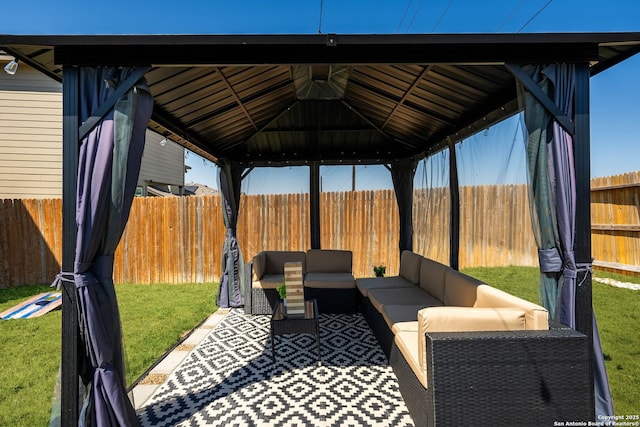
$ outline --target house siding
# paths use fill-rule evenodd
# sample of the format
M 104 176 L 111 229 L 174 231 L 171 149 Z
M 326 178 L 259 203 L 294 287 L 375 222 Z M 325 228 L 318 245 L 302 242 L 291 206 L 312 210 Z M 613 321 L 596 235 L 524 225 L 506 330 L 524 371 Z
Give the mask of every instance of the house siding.
M 62 184 L 62 85 L 21 62 L 18 73 L 12 76 L 0 71 L 0 198 L 6 199 L 25 198 L 61 198 Z
M 173 193 L 177 194 L 184 185 L 184 165 L 185 149 L 175 142 L 168 140 L 163 147 L 160 143 L 165 137 L 147 129 L 146 140 L 138 183 L 138 185 L 146 189 L 147 182 L 153 182 L 172 186 Z
M 0 199 L 27 199 L 62 198 L 62 85 L 24 63 L 20 63 L 18 72 L 12 76 L 0 71 Z M 147 129 L 145 146 L 138 185 L 146 189 L 145 183 L 154 182 L 171 185 L 177 194 L 184 183 L 184 160 L 185 152 L 183 147 L 171 141 L 164 146 L 159 145 L 163 136 Z M 4 67 L 7 61 L 0 60 L 0 65 Z

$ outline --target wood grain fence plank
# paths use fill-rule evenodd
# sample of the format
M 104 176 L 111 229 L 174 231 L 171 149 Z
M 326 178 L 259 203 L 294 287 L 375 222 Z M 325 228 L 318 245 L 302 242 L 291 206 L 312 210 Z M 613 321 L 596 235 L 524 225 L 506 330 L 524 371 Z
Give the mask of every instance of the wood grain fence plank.
M 218 281 L 220 274 L 221 253 L 225 232 L 219 196 L 198 196 L 177 198 L 135 198 L 130 219 L 115 255 L 114 281 L 119 282 L 148 283 L 168 283 Z M 537 254 L 531 230 L 526 185 L 461 187 L 461 267 L 505 265 L 537 265 Z M 372 276 L 372 265 L 386 265 L 388 275 L 398 274 L 399 264 L 398 236 L 399 216 L 393 190 L 321 193 L 321 247 L 353 250 L 354 273 L 360 277 Z M 62 204 L 60 199 L 46 200 L 0 200 L 0 288 L 38 282 L 49 282 L 59 270 L 62 244 Z M 592 180 L 592 252 L 594 258 L 608 265 L 640 266 L 640 184 L 640 171 L 615 177 L 603 177 Z M 237 234 L 246 263 L 260 250 L 307 250 L 309 246 L 309 193 L 282 195 L 242 195 Z M 446 264 L 449 257 L 449 200 L 447 188 L 416 189 L 414 200 L 414 251 Z

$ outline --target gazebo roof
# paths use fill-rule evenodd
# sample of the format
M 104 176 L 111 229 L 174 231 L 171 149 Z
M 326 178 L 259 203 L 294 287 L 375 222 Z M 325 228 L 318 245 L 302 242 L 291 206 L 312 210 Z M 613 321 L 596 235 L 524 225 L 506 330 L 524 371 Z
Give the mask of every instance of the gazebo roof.
M 0 48 L 60 81 L 63 65 L 152 65 L 146 76 L 155 104 L 151 128 L 214 162 L 223 157 L 252 166 L 303 164 L 309 161 L 320 161 L 325 164 L 380 163 L 407 157 L 421 158 L 446 146 L 449 141 L 458 141 L 518 112 L 515 78 L 504 64 L 528 64 L 564 62 L 589 63 L 592 76 L 640 52 L 640 33 L 571 33 L 564 34 L 304 35 L 133 35 L 111 36 L 20 36 L 0 35 Z

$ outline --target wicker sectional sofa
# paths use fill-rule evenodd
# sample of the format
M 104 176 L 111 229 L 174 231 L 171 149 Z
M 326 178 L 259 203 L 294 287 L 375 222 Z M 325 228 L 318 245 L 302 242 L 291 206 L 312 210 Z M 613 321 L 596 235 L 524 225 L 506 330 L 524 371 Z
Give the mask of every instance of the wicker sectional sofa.
M 553 421 L 588 420 L 592 411 L 589 407 L 589 358 L 587 337 L 570 329 L 549 328 L 547 309 L 497 289 L 439 263 L 405 250 L 401 255 L 400 275 L 393 277 L 356 279 L 358 297 L 364 315 L 398 377 L 400 390 L 416 425 L 553 425 Z
M 352 273 L 352 252 L 344 250 L 331 250 L 311 249 L 306 252 L 298 251 L 262 251 L 253 258 L 251 265 L 251 286 L 247 291 L 245 297 L 245 312 L 253 314 L 271 314 L 275 305 L 279 298 L 277 288 L 284 280 L 284 263 L 293 261 L 302 262 L 303 267 L 305 299 L 317 299 L 319 313 L 341 313 L 354 312 L 356 308 L 356 300 L 355 279 Z

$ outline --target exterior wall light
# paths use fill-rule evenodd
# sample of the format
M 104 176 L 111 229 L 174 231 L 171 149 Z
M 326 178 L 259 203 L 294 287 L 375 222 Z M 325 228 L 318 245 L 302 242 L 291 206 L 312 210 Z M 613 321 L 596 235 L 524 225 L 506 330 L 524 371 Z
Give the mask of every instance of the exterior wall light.
M 18 67 L 18 61 L 19 60 L 15 59 L 11 61 L 4 67 L 4 71 L 8 74 L 11 75 L 15 75 L 17 71 Z

